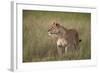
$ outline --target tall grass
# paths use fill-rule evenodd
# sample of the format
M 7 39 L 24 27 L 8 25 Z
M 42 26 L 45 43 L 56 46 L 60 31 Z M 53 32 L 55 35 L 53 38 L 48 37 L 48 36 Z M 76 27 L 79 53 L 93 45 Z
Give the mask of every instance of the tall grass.
M 67 12 L 60 12 L 40 11 L 24 10 L 23 11 L 23 62 L 32 62 L 36 61 L 34 62 L 41 61 L 49 61 L 66 60 L 73 60 L 90 59 L 91 57 L 91 40 L 90 42 L 91 38 L 90 30 L 91 28 L 90 29 L 91 21 L 91 14 L 89 13 L 83 13 Z M 48 28 L 48 24 L 49 25 L 54 21 L 55 21 L 61 24 L 65 27 L 69 29 L 71 29 L 72 28 L 77 30 L 79 34 L 80 38 L 83 41 L 80 44 L 80 48 L 82 48 L 78 51 L 73 51 L 75 52 L 68 51 L 67 55 L 61 58 L 59 58 L 57 54 L 56 42 L 53 38 L 52 40 L 48 35 L 48 31 L 47 33 Z

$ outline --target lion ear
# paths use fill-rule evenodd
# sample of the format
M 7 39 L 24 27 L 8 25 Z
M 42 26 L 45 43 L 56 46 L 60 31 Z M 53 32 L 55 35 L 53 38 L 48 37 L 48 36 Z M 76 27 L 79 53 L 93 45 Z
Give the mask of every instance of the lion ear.
M 61 25 L 58 23 L 56 23 L 57 28 L 59 26 Z
M 56 23 L 57 22 L 53 22 L 54 26 Z
M 53 22 L 53 26 L 54 25 L 58 27 L 60 26 L 60 24 L 56 22 Z

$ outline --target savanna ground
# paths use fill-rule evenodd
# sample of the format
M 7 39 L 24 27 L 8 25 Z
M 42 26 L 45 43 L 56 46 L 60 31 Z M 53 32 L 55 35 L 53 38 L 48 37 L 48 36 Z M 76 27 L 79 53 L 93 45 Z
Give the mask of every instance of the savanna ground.
M 37 11 L 27 10 L 23 10 L 23 62 L 29 62 L 46 61 L 56 61 L 61 60 L 59 61 L 64 60 L 78 60 L 87 59 L 91 59 L 91 32 L 90 34 L 91 30 L 91 14 L 89 13 L 83 13 L 67 12 L 58 12 L 42 11 Z M 49 36 L 48 35 L 48 25 L 49 25 L 54 21 L 55 21 L 61 24 L 65 27 L 69 29 L 72 28 L 77 30 L 82 41 L 80 44 L 80 51 L 72 51 L 74 52 L 68 51 L 67 55 L 61 58 L 58 57 L 57 52 L 56 44 L 55 40 L 54 40 Z

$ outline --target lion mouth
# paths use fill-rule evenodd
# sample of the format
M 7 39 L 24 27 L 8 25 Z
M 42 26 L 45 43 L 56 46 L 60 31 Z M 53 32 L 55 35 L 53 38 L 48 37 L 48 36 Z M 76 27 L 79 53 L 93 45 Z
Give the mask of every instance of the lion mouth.
M 56 33 L 48 32 L 48 35 L 59 34 L 57 33 Z
M 48 34 L 48 35 L 52 35 L 49 31 Z

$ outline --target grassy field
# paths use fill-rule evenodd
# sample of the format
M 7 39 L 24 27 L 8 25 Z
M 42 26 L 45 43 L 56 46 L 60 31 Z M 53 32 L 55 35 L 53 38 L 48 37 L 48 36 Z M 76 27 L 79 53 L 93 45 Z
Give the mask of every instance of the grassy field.
M 87 59 L 91 59 L 91 27 L 90 29 L 91 25 L 91 14 L 89 13 L 78 13 L 72 12 L 74 13 L 70 12 L 58 12 L 42 11 L 37 11 L 27 10 L 23 10 L 23 62 L 30 62 L 47 61 L 56 61 L 61 60 L 59 61 L 64 60 L 76 60 Z M 81 49 L 79 50 L 81 51 L 68 52 L 67 55 L 61 58 L 58 57 L 57 53 L 56 42 L 48 36 L 48 25 L 49 25 L 54 21 L 55 21 L 63 25 L 64 26 L 69 29 L 71 28 L 76 29 L 79 33 L 79 35 L 82 41 L 80 44 Z

